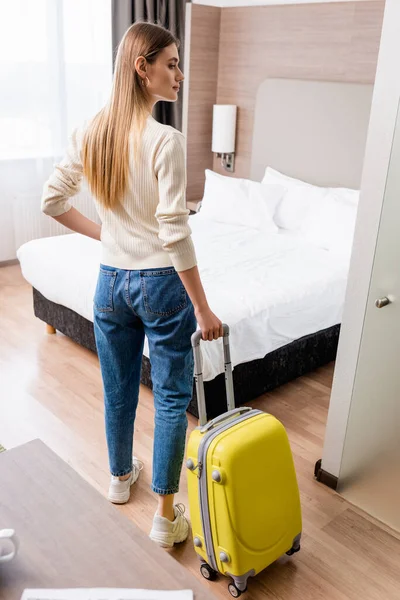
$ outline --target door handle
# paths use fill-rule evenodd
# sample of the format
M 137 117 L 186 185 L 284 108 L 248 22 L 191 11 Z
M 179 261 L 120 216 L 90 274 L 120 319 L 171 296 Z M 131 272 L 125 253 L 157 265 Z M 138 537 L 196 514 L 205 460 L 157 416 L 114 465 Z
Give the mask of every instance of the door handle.
M 386 306 L 391 302 L 388 297 L 384 297 L 377 299 L 375 302 L 375 306 L 378 308 L 382 308 Z

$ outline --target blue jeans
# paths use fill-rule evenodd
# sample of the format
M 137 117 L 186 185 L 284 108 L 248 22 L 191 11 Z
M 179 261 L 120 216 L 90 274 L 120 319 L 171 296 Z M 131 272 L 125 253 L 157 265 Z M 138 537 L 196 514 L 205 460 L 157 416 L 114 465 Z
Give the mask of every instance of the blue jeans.
M 106 433 L 111 473 L 116 476 L 127 475 L 132 469 L 132 451 L 135 416 L 138 402 L 142 356 L 145 335 L 148 337 L 155 407 L 155 419 L 152 491 L 161 495 L 177 493 L 184 453 L 187 424 L 186 410 L 192 397 L 194 365 L 191 344 L 191 335 L 197 329 L 193 306 L 174 267 L 128 271 L 101 265 L 94 300 L 94 329 L 104 388 Z

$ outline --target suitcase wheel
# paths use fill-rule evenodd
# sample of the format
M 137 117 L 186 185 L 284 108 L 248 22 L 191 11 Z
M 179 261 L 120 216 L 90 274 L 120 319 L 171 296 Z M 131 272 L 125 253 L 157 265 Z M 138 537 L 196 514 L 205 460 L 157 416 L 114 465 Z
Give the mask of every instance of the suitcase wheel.
M 301 548 L 299 544 L 297 547 L 293 547 L 287 552 L 285 553 L 289 556 L 291 556 L 296 553 L 300 551 Z
M 230 583 L 228 586 L 228 590 L 232 597 L 237 598 L 239 598 L 243 592 L 233 583 Z M 244 591 L 248 590 L 247 589 L 243 590 Z
M 210 567 L 207 563 L 203 563 L 200 568 L 201 575 L 206 579 L 209 580 L 213 580 L 215 579 L 217 574 L 215 570 Z

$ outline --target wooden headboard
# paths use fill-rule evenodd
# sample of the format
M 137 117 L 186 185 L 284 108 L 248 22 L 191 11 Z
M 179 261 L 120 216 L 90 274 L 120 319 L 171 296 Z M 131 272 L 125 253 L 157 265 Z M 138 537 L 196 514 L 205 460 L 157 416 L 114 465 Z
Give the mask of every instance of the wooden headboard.
M 373 85 L 331 82 L 275 79 L 266 79 L 259 87 L 256 98 L 251 159 L 250 178 L 260 182 L 268 165 L 287 174 L 319 185 L 348 187 L 358 189 L 360 185 L 373 91 Z

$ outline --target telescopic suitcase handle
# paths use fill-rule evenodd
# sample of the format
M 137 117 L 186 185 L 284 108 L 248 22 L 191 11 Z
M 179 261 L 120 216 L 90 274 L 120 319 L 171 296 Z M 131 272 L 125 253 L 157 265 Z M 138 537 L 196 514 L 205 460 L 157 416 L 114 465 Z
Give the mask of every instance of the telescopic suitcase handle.
M 195 371 L 195 379 L 200 426 L 204 426 L 207 422 L 207 418 L 202 367 L 200 343 L 202 336 L 201 330 L 197 330 L 191 337 L 191 341 L 194 355 Z M 224 357 L 225 379 L 228 411 L 235 410 L 235 403 L 233 386 L 232 367 L 230 354 L 229 337 L 229 326 L 223 323 L 223 343 Z

